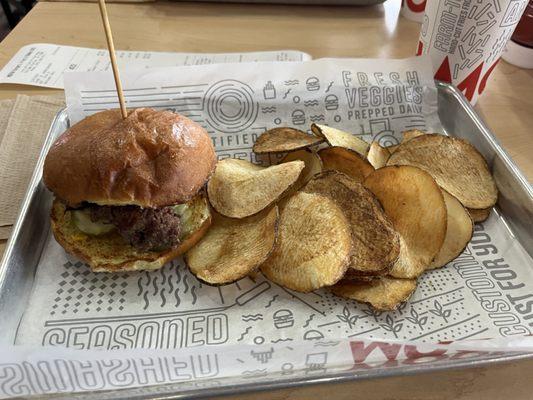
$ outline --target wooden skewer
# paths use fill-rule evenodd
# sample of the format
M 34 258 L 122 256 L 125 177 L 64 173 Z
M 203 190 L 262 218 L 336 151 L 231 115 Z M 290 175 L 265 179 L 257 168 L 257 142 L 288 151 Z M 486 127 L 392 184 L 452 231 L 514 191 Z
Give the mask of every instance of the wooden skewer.
M 121 112 L 123 119 L 127 118 L 127 110 L 125 104 L 124 96 L 117 63 L 114 46 L 112 34 L 105 4 L 105 0 L 99 0 L 99 7 L 105 32 L 107 44 L 108 48 L 113 72 L 117 93 L 119 100 Z

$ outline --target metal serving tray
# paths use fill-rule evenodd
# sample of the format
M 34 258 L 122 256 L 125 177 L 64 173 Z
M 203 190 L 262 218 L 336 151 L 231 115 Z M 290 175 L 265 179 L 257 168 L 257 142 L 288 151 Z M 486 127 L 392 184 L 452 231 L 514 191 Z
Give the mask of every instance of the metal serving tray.
M 52 197 L 41 182 L 42 169 L 45 156 L 54 139 L 68 127 L 68 118 L 64 109 L 55 118 L 46 139 L 0 266 L 0 326 L 2 330 L 0 344 L 7 345 L 14 343 L 17 329 L 28 301 L 36 270 L 49 229 L 49 213 Z M 461 93 L 453 86 L 437 82 L 439 117 L 446 133 L 458 137 L 467 139 L 477 147 L 490 164 L 500 193 L 498 211 L 514 236 L 533 258 L 533 189 Z M 292 378 L 280 376 L 276 380 L 269 376 L 262 381 L 247 382 L 237 378 L 218 382 L 214 385 L 177 384 L 127 389 L 110 392 L 84 393 L 76 397 L 89 399 L 120 398 L 171 398 L 200 397 L 260 390 L 283 388 L 314 383 L 331 383 L 365 378 L 407 374 L 419 372 L 471 366 L 533 357 L 530 353 L 502 353 L 479 356 L 475 359 L 448 359 L 428 365 L 403 365 L 391 368 L 363 370 L 355 372 L 327 372 L 319 376 Z

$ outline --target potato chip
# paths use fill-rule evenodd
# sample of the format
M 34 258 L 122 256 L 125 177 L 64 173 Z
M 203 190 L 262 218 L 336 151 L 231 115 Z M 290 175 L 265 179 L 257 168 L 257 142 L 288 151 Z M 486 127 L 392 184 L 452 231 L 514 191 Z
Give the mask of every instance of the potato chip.
M 349 269 L 354 269 L 359 275 L 383 275 L 387 274 L 398 257 L 399 251 L 399 236 L 374 195 L 360 183 L 344 174 L 337 171 L 326 171 L 314 177 L 309 182 L 302 190 L 308 193 L 316 193 L 326 196 L 335 202 L 343 212 L 350 224 L 353 250 L 350 259 Z
M 325 286 L 331 286 L 342 278 L 348 266 L 352 249 L 352 241 L 349 224 L 342 210 L 329 198 L 313 193 L 298 192 L 288 199 L 280 214 L 277 243 L 271 255 L 261 267 L 262 273 L 270 280 L 284 287 L 301 292 L 309 292 Z
M 416 137 L 428 134 L 427 133 L 416 129 L 412 130 L 402 132 L 403 136 L 401 143 L 403 143 L 415 137 Z M 397 145 L 393 145 L 386 147 L 389 151 L 390 155 L 391 154 L 400 146 L 398 143 Z
M 402 132 L 403 136 L 402 141 L 402 143 L 406 142 L 411 139 L 424 135 L 428 134 L 427 133 L 423 131 L 415 129 L 411 130 L 410 130 Z
M 484 222 L 489 216 L 492 209 L 492 207 L 488 207 L 490 208 L 482 209 L 474 209 L 468 208 L 467 210 L 474 223 Z
M 305 166 L 299 177 L 297 181 L 290 189 L 286 195 L 287 196 L 291 195 L 302 187 L 315 175 L 322 171 L 322 162 L 320 158 L 316 152 L 312 150 L 308 149 L 304 149 L 296 151 L 287 154 L 280 163 L 284 163 L 299 160 L 303 161 L 305 164 Z
M 376 169 L 382 168 L 386 165 L 387 161 L 390 156 L 390 152 L 387 148 L 383 147 L 377 142 L 373 141 L 370 146 L 367 156 L 367 159 L 372 166 Z
M 261 270 L 254 270 L 249 273 L 248 276 L 251 280 L 255 282 L 259 277 L 260 271 Z
M 389 277 L 383 277 L 370 281 L 356 282 L 343 280 L 331 288 L 332 292 L 338 296 L 369 304 L 377 310 L 388 311 L 394 310 L 402 303 L 408 300 L 410 296 L 414 293 L 417 283 L 415 279 L 397 279 Z
M 370 281 L 379 278 L 379 274 L 378 276 L 366 275 L 362 274 L 358 271 L 352 268 L 348 268 L 344 276 L 343 276 L 342 280 L 355 281 Z
M 400 145 L 390 145 L 392 146 L 387 146 L 386 148 L 389 152 L 391 154 L 395 152 Z
M 255 165 L 247 161 L 236 159 L 225 159 L 218 162 L 214 173 L 208 183 L 207 188 L 209 201 L 215 210 L 225 216 L 235 218 L 243 218 L 257 213 L 278 200 L 297 180 L 305 165 L 303 161 L 294 161 L 272 166 L 266 168 Z
M 497 202 L 497 188 L 485 161 L 480 153 L 469 143 L 462 139 L 433 134 L 420 136 L 401 144 L 389 159 L 387 165 L 411 165 L 422 169 L 431 174 L 439 186 L 458 199 L 465 207 L 478 209 L 492 207 Z
M 268 257 L 275 244 L 278 216 L 278 208 L 274 206 L 253 216 L 242 219 L 227 218 L 217 213 L 213 213 L 213 222 L 207 234 L 191 249 L 185 254 L 185 261 L 191 272 L 200 280 L 211 285 L 218 285 L 227 284 L 238 280 L 250 274 L 257 269 L 262 262 Z
M 447 212 L 447 228 L 444 242 L 439 252 L 431 264 L 427 269 L 433 269 L 442 267 L 460 255 L 465 248 L 472 237 L 473 233 L 473 222 L 467 211 L 457 199 L 442 189 Z
M 390 273 L 391 276 L 398 278 L 414 278 L 422 274 L 438 253 L 443 244 L 446 233 L 447 221 L 447 214 L 446 207 L 441 190 L 430 175 L 419 168 L 408 166 L 388 166 L 377 170 L 367 177 L 364 184 L 378 199 L 400 235 L 400 254 Z
M 336 146 L 350 149 L 365 157 L 369 148 L 369 144 L 363 140 L 352 134 L 329 126 L 314 124 L 312 124 L 311 129 L 312 131 L 317 137 L 324 138 L 330 146 Z
M 358 182 L 362 182 L 366 177 L 374 171 L 374 167 L 365 159 L 357 153 L 355 151 L 340 147 L 328 147 L 330 148 L 325 148 L 319 151 L 318 154 L 322 161 L 324 171 L 329 170 L 333 170 L 341 172 L 349 176 Z
M 306 133 L 297 129 L 286 127 L 281 127 L 268 130 L 262 133 L 257 139 L 254 144 L 253 149 L 254 152 L 259 154 L 264 153 L 288 152 L 309 147 L 323 142 L 322 138 L 312 135 Z

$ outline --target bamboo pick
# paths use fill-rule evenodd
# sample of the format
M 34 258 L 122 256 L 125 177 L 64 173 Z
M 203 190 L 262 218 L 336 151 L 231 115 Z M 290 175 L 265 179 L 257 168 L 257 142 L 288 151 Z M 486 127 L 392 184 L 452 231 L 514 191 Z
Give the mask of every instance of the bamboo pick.
M 121 112 L 123 119 L 127 118 L 127 110 L 125 104 L 124 96 L 117 63 L 114 46 L 111 28 L 108 18 L 105 2 L 105 0 L 99 0 L 98 2 L 106 37 L 107 45 L 109 53 L 114 77 L 116 89 L 119 100 Z

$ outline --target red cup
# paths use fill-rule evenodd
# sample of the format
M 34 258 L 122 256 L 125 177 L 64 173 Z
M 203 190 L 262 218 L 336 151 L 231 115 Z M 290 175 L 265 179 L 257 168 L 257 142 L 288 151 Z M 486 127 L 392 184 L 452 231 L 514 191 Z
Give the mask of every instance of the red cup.
M 524 13 L 504 51 L 502 54 L 502 58 L 506 61 L 522 68 L 533 69 L 533 0 L 529 0 L 529 4 Z
M 528 2 L 527 0 L 443 0 L 427 2 L 416 55 L 429 54 L 432 58 L 435 79 L 452 83 L 460 89 L 471 103 L 475 104 L 478 98 L 483 92 L 491 73 L 496 66 L 504 48 L 520 19 Z
M 410 20 L 421 23 L 423 19 L 427 0 L 402 0 L 401 15 Z

